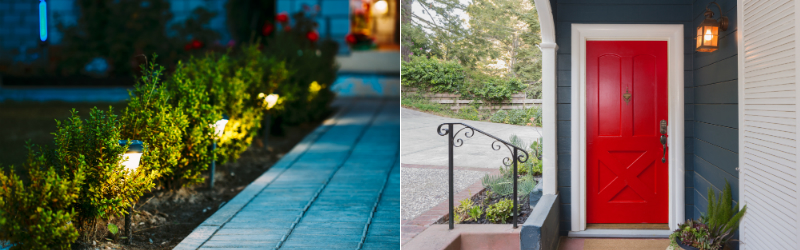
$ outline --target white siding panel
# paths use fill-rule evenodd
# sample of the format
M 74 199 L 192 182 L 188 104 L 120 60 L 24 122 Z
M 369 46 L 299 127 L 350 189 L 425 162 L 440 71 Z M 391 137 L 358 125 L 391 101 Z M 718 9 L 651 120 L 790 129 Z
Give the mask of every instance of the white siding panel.
M 797 15 L 794 1 L 742 0 L 739 4 L 739 23 L 741 34 L 739 53 L 740 90 L 739 94 L 740 116 L 740 186 L 739 201 L 748 206 L 747 213 L 740 225 L 740 240 L 744 249 L 794 249 L 798 244 L 800 195 L 798 191 L 798 128 L 797 119 L 798 87 L 797 83 L 798 71 Z

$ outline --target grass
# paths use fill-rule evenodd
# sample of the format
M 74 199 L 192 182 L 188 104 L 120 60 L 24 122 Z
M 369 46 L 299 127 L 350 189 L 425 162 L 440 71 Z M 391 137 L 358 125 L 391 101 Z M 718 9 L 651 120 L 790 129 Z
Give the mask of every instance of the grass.
M 114 111 L 117 115 L 125 107 L 125 103 L 81 103 L 47 102 L 43 103 L 37 102 L 0 102 L 0 138 L 0 166 L 4 169 L 12 165 L 19 166 L 26 160 L 27 156 L 26 141 L 30 140 L 32 143 L 40 145 L 52 145 L 53 136 L 51 133 L 55 132 L 56 128 L 56 119 L 61 120 L 70 117 L 70 111 L 74 108 L 82 115 L 88 114 L 89 110 L 95 106 L 101 109 L 107 110 L 109 106 L 114 107 Z

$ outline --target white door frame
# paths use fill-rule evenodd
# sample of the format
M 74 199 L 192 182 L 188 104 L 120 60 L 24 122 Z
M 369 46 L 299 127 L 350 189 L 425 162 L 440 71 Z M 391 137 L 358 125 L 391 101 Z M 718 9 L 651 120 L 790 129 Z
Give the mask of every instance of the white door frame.
M 675 230 L 678 224 L 684 221 L 685 214 L 684 185 L 684 81 L 684 26 L 680 24 L 572 24 L 571 31 L 571 85 L 571 193 L 571 231 L 586 231 L 586 84 L 585 76 L 586 40 L 631 40 L 668 41 L 668 118 L 670 122 L 668 126 L 669 192 L 669 224 L 670 230 Z M 626 230 L 625 234 L 636 230 Z

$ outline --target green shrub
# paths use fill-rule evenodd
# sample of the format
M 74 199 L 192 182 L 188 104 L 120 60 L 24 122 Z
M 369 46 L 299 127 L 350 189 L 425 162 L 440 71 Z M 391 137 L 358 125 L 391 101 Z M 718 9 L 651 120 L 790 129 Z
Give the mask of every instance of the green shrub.
M 176 99 L 162 82 L 163 67 L 158 66 L 151 61 L 148 65 L 142 65 L 142 75 L 133 90 L 129 91 L 130 100 L 120 117 L 120 138 L 130 139 L 143 141 L 149 145 L 149 154 L 152 156 L 149 161 L 141 161 L 140 166 L 149 171 L 159 173 L 162 186 L 172 187 L 174 183 L 179 185 L 185 171 L 177 166 L 182 157 L 184 132 L 189 124 L 183 109 L 175 107 L 170 103 Z
M 402 62 L 401 73 L 401 83 L 405 85 L 418 88 L 421 91 L 430 91 L 436 93 L 459 93 L 463 91 L 463 88 L 466 84 L 467 76 L 465 68 L 457 62 L 451 61 L 445 61 L 434 58 L 427 58 L 423 56 L 412 56 L 410 61 L 406 62 Z
M 41 149 L 31 151 L 31 157 L 35 158 L 44 156 L 62 178 L 72 181 L 79 179 L 79 173 L 85 174 L 85 178 L 80 187 L 80 192 L 76 201 L 68 208 L 77 213 L 77 220 L 72 221 L 77 224 L 82 237 L 87 241 L 95 236 L 93 229 L 98 219 L 106 219 L 123 215 L 128 207 L 132 206 L 145 192 L 153 188 L 153 182 L 158 176 L 159 172 L 145 166 L 132 171 L 119 164 L 128 146 L 122 146 L 118 143 L 120 139 L 128 140 L 133 138 L 125 138 L 121 136 L 120 126 L 116 116 L 110 108 L 108 112 L 94 108 L 89 113 L 88 118 L 83 120 L 78 116 L 77 112 L 73 110 L 71 117 L 63 121 L 57 121 L 55 136 L 54 140 L 55 150 Z M 141 158 L 141 164 L 146 165 L 159 161 L 158 157 L 159 153 L 157 149 L 150 150 L 149 145 L 145 141 L 144 148 L 144 153 Z
M 261 121 L 265 111 L 265 102 L 263 98 L 259 98 L 259 94 L 271 94 L 285 78 L 288 74 L 282 62 L 266 56 L 259 50 L 257 45 L 250 45 L 244 47 L 240 54 L 208 54 L 203 57 L 190 59 L 180 70 L 183 80 L 206 84 L 209 94 L 209 101 L 219 114 L 225 114 L 229 116 L 229 121 L 222 136 L 218 139 L 217 160 L 223 163 L 238 159 L 239 155 L 247 149 L 261 128 Z M 213 116 L 212 120 L 218 119 L 220 116 Z M 281 104 L 283 97 L 277 103 Z
M 498 111 L 492 115 L 490 119 L 491 122 L 500 123 L 505 123 L 506 120 L 508 115 L 508 112 L 504 110 L 500 110 Z
M 162 183 L 169 183 L 171 187 L 178 188 L 182 186 L 192 185 L 204 182 L 201 174 L 206 171 L 212 160 L 212 152 L 210 148 L 213 141 L 214 128 L 210 125 L 222 118 L 220 111 L 211 104 L 207 83 L 197 79 L 188 79 L 187 72 L 193 71 L 186 65 L 179 61 L 176 70 L 166 83 L 167 89 L 171 96 L 169 101 L 174 108 L 183 112 L 187 123 L 181 139 L 182 148 L 177 162 L 168 173 L 161 177 Z
M 301 11 L 292 15 L 294 25 L 290 31 L 277 32 L 274 37 L 265 40 L 264 53 L 271 56 L 280 61 L 284 61 L 288 74 L 275 91 L 280 94 L 282 105 L 276 106 L 275 110 L 271 111 L 274 120 L 281 125 L 294 125 L 309 122 L 320 121 L 330 114 L 329 106 L 336 95 L 330 89 L 337 77 L 338 65 L 335 60 L 339 50 L 338 43 L 327 39 L 318 42 L 312 41 L 307 38 L 308 33 L 314 32 L 318 25 L 314 19 Z
M 526 115 L 528 118 L 528 123 L 531 123 L 532 126 L 541 127 L 542 125 L 542 111 L 541 106 L 533 106 L 527 109 L 526 110 Z
M 458 110 L 457 117 L 461 119 L 470 120 L 480 120 L 480 114 L 478 110 L 473 106 L 467 106 Z
M 513 109 L 508 111 L 508 115 L 506 119 L 505 123 L 515 125 L 524 125 L 529 121 L 530 117 L 527 116 L 527 111 L 523 109 Z
M 511 174 L 511 170 L 502 170 L 502 173 L 499 175 L 485 175 L 482 179 L 482 185 L 494 193 L 501 196 L 513 195 L 513 180 Z M 536 182 L 532 175 L 525 175 L 517 179 L 517 196 L 523 197 L 529 194 L 536 187 Z
M 516 78 L 501 78 L 492 76 L 474 80 L 474 81 L 469 88 L 469 95 L 476 99 L 491 103 L 495 103 L 511 99 L 512 95 L 520 92 L 525 89 L 526 85 Z
M 496 203 L 489 206 L 486 211 L 486 219 L 496 223 L 506 223 L 511 216 L 513 212 L 513 200 L 509 199 L 502 199 Z
M 75 226 L 72 222 L 76 214 L 71 208 L 76 200 L 85 177 L 81 169 L 74 173 L 71 179 L 59 174 L 42 155 L 34 157 L 32 153 L 25 165 L 29 179 L 26 185 L 17 174 L 11 171 L 7 174 L 0 170 L 0 215 L 0 240 L 16 245 L 11 249 L 71 249 L 70 245 L 77 240 L 79 233 Z

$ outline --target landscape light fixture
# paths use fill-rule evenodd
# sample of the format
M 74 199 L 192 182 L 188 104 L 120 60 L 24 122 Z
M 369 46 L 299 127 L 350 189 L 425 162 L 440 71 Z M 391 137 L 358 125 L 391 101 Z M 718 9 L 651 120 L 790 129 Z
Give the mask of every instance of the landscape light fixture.
M 696 51 L 701 52 L 712 52 L 718 49 L 719 32 L 720 28 L 723 31 L 727 30 L 728 24 L 728 18 L 722 15 L 722 10 L 719 4 L 715 2 L 712 2 L 707 5 L 705 13 L 706 19 L 701 23 L 697 29 L 696 46 Z M 709 7 L 712 3 L 716 5 L 720 12 L 720 19 L 713 19 L 714 14 Z
M 271 109 L 277 102 L 279 98 L 279 95 L 277 94 L 270 94 L 265 97 L 265 102 L 267 105 L 267 110 Z
M 229 120 L 228 116 L 223 114 L 221 119 L 217 121 L 211 125 L 215 129 L 212 141 L 212 154 L 216 147 L 216 140 L 220 138 L 223 134 L 226 126 Z M 215 168 L 215 154 L 213 154 L 210 169 L 210 184 L 209 186 L 212 190 L 214 186 Z
M 372 9 L 372 14 L 376 16 L 383 15 L 387 13 L 388 11 L 388 4 L 386 0 L 380 0 L 376 2 L 375 2 Z
M 135 140 L 131 140 L 131 142 L 123 156 L 120 160 L 119 164 L 125 167 L 125 170 L 133 172 L 133 171 L 137 170 L 140 164 L 140 160 L 143 153 L 144 149 L 142 141 Z M 133 211 L 134 201 L 128 208 L 127 214 L 125 216 L 125 233 L 127 234 L 127 238 L 128 244 L 132 243 L 132 225 L 131 216 Z M 119 145 L 124 147 L 129 144 L 127 140 L 119 140 Z

